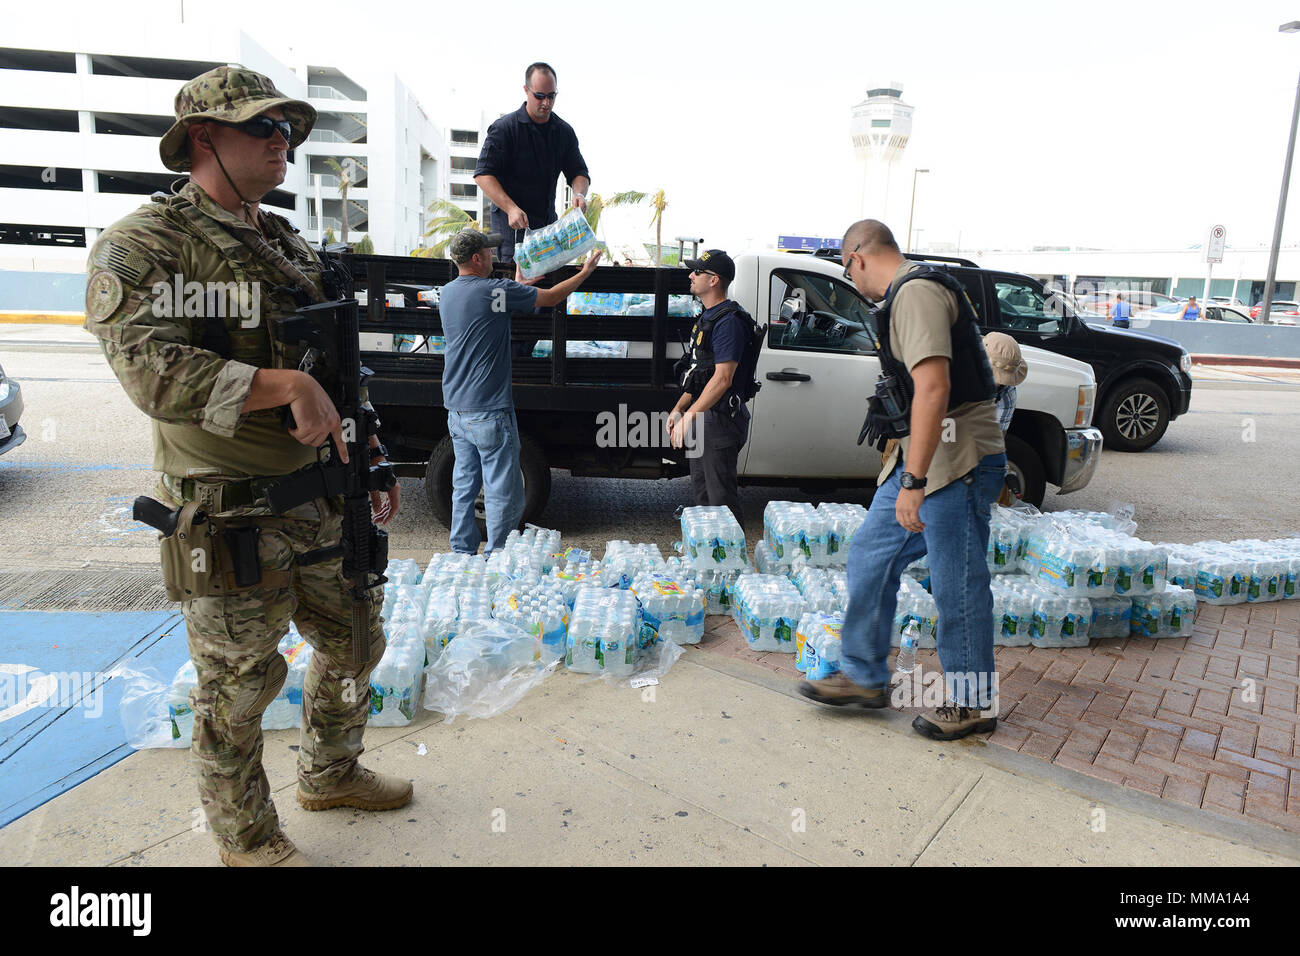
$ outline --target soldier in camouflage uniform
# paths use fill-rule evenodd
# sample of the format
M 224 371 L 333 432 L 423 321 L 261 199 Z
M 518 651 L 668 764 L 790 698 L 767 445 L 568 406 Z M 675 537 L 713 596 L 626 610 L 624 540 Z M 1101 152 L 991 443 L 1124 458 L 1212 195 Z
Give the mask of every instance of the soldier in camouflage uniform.
M 133 402 L 153 419 L 154 467 L 162 476 L 154 495 L 172 508 L 196 500 L 211 516 L 258 525 L 261 583 L 251 588 L 234 587 L 232 574 L 212 586 L 220 592 L 182 601 L 198 682 L 191 696 L 194 724 L 192 749 L 202 805 L 227 865 L 307 865 L 281 829 L 262 764 L 261 715 L 283 685 L 288 670 L 277 646 L 292 619 L 315 651 L 305 680 L 297 797 L 309 811 L 348 806 L 375 810 L 396 809 L 411 799 L 411 783 L 365 770 L 358 763 L 369 706 L 369 674 L 385 649 L 380 617 L 382 589 L 372 589 L 370 661 L 358 665 L 351 656 L 352 606 L 339 559 L 302 566 L 295 557 L 340 542 L 342 499 L 319 499 L 273 517 L 263 493 L 267 481 L 317 461 L 316 448 L 331 437 L 343 449 L 339 415 L 315 380 L 297 368 L 302 356 L 271 337 L 272 319 L 296 310 L 292 286 L 323 302 L 320 261 L 287 221 L 258 207 L 258 201 L 286 178 L 285 153 L 305 140 L 317 116 L 310 104 L 283 96 L 265 76 L 241 68 L 219 67 L 186 84 L 175 99 L 176 122 L 159 144 L 163 165 L 192 175 L 179 191 L 146 204 L 104 231 L 89 254 L 86 323 Z M 372 494 L 375 521 L 387 522 L 397 510 L 400 494 Z M 297 425 L 291 432 L 282 422 L 280 407 L 289 406 Z M 217 291 L 200 298 L 186 282 Z M 383 460 L 375 438 L 373 462 Z

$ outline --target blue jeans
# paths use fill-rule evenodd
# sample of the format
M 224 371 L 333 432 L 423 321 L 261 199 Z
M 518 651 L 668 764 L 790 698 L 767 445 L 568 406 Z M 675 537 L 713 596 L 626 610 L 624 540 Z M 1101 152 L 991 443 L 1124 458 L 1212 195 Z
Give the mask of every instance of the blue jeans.
M 481 486 L 484 492 L 488 537 L 485 554 L 502 548 L 510 531 L 518 526 L 524 507 L 524 488 L 520 465 L 520 443 L 514 409 L 460 413 L 448 411 L 448 425 L 455 452 L 453 476 L 451 546 L 453 552 L 476 553 L 482 538 L 474 514 L 474 505 Z
M 895 508 L 900 488 L 900 466 L 876 491 L 864 523 L 855 534 L 848 554 L 847 569 L 850 598 L 842 631 L 841 669 L 850 680 L 863 687 L 887 687 L 891 678 L 888 663 L 900 577 L 905 567 L 928 552 L 931 586 L 938 610 L 937 644 L 940 663 L 948 679 L 949 699 L 965 706 L 979 707 L 981 683 L 990 697 L 994 691 L 993 610 L 990 576 L 986 560 L 990 529 L 990 507 L 1000 493 L 1006 476 L 1006 456 L 998 454 L 983 457 L 972 473 L 969 485 L 962 477 L 925 497 L 919 513 L 926 530 L 920 534 L 909 532 L 897 523 Z

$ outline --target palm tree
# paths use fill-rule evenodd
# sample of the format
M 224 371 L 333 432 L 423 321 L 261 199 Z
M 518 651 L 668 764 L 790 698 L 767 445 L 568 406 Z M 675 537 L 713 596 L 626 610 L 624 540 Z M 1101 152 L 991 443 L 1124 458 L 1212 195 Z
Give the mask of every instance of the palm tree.
M 660 188 L 649 201 L 654 211 L 650 224 L 656 226 L 656 266 L 662 265 L 662 244 L 661 240 L 662 228 L 662 214 L 668 203 L 666 199 L 664 190 Z
M 423 246 L 412 251 L 411 255 L 416 257 L 445 258 L 448 242 L 459 232 L 467 228 L 475 229 L 481 232 L 489 232 L 490 229 L 486 227 L 465 210 L 448 200 L 435 200 L 428 208 L 430 219 L 429 226 L 424 234 L 424 238 L 438 238 L 432 246 Z
M 346 168 L 333 158 L 326 158 L 325 162 L 339 177 L 339 184 L 338 188 L 342 199 L 342 208 L 341 241 L 346 244 L 349 226 L 347 193 L 352 183 Z

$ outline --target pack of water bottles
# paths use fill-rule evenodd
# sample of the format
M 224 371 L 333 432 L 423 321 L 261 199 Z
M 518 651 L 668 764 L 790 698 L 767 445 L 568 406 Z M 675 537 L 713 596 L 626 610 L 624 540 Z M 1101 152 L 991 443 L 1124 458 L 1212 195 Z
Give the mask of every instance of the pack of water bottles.
M 820 680 L 831 676 L 840 669 L 841 649 L 841 635 L 844 619 L 842 613 L 813 611 L 803 613 L 796 627 L 795 642 L 795 668 L 806 674 L 807 680 Z
M 1168 545 L 1170 557 L 1170 579 L 1185 587 L 1193 588 L 1198 599 L 1214 605 L 1224 605 L 1294 599 L 1297 595 L 1297 578 L 1300 574 L 1300 537 L 1266 540 L 1251 539 L 1228 542 L 1206 541 L 1190 545 Z
M 1029 537 L 1021 567 L 1040 587 L 1073 597 L 1156 594 L 1164 590 L 1167 578 L 1168 553 L 1165 548 L 1094 523 L 1079 521 L 1066 525 L 1058 519 L 1038 526 Z
M 664 568 L 664 559 L 657 544 L 649 543 L 633 543 L 626 540 L 613 540 L 607 542 L 605 554 L 602 562 L 605 582 L 625 590 L 630 587 L 633 579 L 639 572 Z
M 537 639 L 537 659 L 549 663 L 565 656 L 569 607 L 562 591 L 556 586 L 546 586 L 540 581 L 536 586 L 527 587 L 516 584 L 501 585 L 493 595 L 492 618 L 516 627 Z
M 826 512 L 819 512 L 815 506 L 805 502 L 771 501 L 764 508 L 764 538 L 779 566 L 789 566 L 800 553 L 808 563 L 814 566 L 829 566 L 830 529 Z
M 746 540 L 743 530 L 730 509 L 724 506 L 691 506 L 683 509 L 681 517 L 682 554 L 688 565 L 695 570 L 707 570 L 727 572 L 746 570 L 749 566 Z
M 1179 587 L 1167 587 L 1163 592 L 1131 598 L 1130 625 L 1130 634 L 1149 637 L 1182 637 L 1191 636 L 1196 612 L 1196 597 L 1194 591 Z
M 421 625 L 397 627 L 387 632 L 385 652 L 370 674 L 370 709 L 369 724 L 376 726 L 402 726 L 414 719 L 419 706 L 426 660 L 426 646 Z
M 572 610 L 580 589 L 591 587 L 600 588 L 608 586 L 605 569 L 601 562 L 592 560 L 587 556 L 569 560 L 562 566 L 558 565 L 551 571 L 551 580 L 554 586 L 562 595 L 569 609 Z M 616 575 L 611 578 L 616 587 L 620 577 Z
M 823 502 L 817 506 L 817 511 L 824 521 L 828 532 L 827 555 L 827 564 L 843 567 L 847 561 L 848 552 L 855 534 L 866 519 L 867 509 L 863 505 L 847 503 Z
M 703 639 L 707 606 L 705 591 L 699 588 L 692 576 L 642 570 L 632 581 L 630 589 L 640 602 L 642 632 L 642 644 L 669 640 L 679 644 L 697 644 Z
M 636 595 L 629 590 L 613 588 L 584 588 L 578 592 L 567 630 L 565 664 L 568 669 L 579 673 L 602 674 L 623 677 L 632 674 L 641 650 L 654 644 L 642 638 L 640 606 Z
M 698 587 L 705 592 L 706 602 L 706 613 L 710 615 L 729 614 L 731 606 L 731 591 L 740 573 L 739 571 L 693 570 L 694 578 Z
M 938 611 L 933 596 L 927 591 L 911 576 L 903 575 L 900 580 L 890 645 L 899 647 L 902 636 L 910 624 L 916 627 L 920 648 L 935 648 L 938 619 Z
M 737 580 L 733 593 L 732 612 L 749 649 L 757 652 L 770 651 L 793 653 L 795 649 L 793 639 L 799 620 L 805 609 L 804 598 L 789 578 L 783 575 L 742 574 Z
M 566 356 L 572 358 L 626 358 L 628 354 L 628 341 L 589 340 L 579 341 L 570 340 L 566 344 Z M 531 355 L 534 358 L 549 358 L 552 354 L 553 348 L 551 340 L 538 340 L 534 345 Z
M 841 602 L 840 596 L 843 592 L 837 593 L 834 586 L 835 577 L 829 568 L 811 566 L 801 554 L 796 556 L 788 572 L 788 576 L 804 598 L 806 612 L 842 612 L 846 606 L 846 602 Z M 846 577 L 844 571 L 838 571 L 839 575 Z
M 573 261 L 595 248 L 599 242 L 581 210 L 574 208 L 553 223 L 535 230 L 526 230 L 523 241 L 515 247 L 515 260 L 525 278 L 534 279 L 553 271 Z
M 655 300 L 654 294 L 607 292 L 574 292 L 567 297 L 566 306 L 569 315 L 644 316 L 653 315 Z M 668 300 L 668 316 L 673 317 L 693 317 L 699 314 L 701 307 L 699 300 L 694 295 L 669 295 Z

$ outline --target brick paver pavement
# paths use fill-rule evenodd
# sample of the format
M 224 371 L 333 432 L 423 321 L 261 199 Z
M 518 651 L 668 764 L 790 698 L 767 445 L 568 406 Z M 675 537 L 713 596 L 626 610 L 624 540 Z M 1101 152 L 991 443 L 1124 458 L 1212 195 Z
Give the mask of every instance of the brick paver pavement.
M 1300 601 L 1218 607 L 1200 603 L 1192 637 L 1095 640 L 1088 649 L 996 648 L 1001 711 L 998 729 L 987 740 L 1079 772 L 1167 799 L 1300 832 Z M 730 617 L 711 616 L 701 650 L 748 660 L 793 680 L 800 678 L 790 653 L 752 653 Z M 939 669 L 936 651 L 920 651 L 917 665 L 926 672 Z

